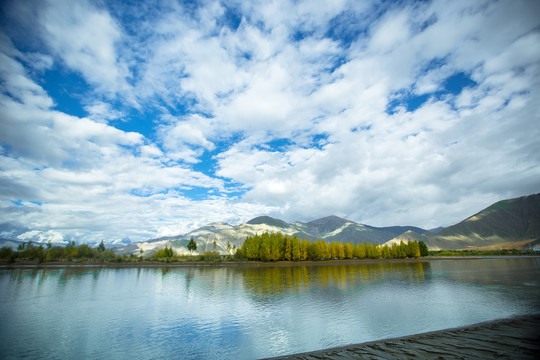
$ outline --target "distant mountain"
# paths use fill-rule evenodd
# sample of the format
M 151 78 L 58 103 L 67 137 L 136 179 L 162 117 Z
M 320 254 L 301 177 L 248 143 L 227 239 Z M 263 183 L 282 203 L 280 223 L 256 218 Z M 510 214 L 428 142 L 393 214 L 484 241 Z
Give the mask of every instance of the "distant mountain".
M 429 229 L 427 230 L 432 233 L 437 234 L 444 229 L 446 228 L 444 227 L 435 227 L 437 228 Z
M 347 224 L 353 224 L 353 222 L 346 220 L 336 216 L 332 215 L 327 217 L 321 218 L 307 223 L 297 222 L 292 224 L 296 226 L 304 232 L 311 235 L 312 238 L 321 238 L 341 228 Z
M 282 220 L 277 219 L 267 216 L 261 216 L 250 220 L 245 224 L 252 225 L 260 225 L 262 224 L 271 226 L 275 227 L 279 227 L 286 228 L 290 226 L 289 224 Z
M 492 205 L 472 216 L 452 226 L 443 229 L 436 234 L 430 233 L 407 232 L 398 236 L 392 241 L 409 240 L 423 240 L 430 250 L 449 249 L 493 249 L 506 248 L 527 249 L 531 246 L 540 243 L 540 194 L 536 194 L 518 198 L 500 201 Z
M 18 246 L 24 243 L 28 243 L 28 240 L 24 241 L 15 239 L 0 238 L 0 248 L 7 247 L 16 250 Z M 114 249 L 118 247 L 125 247 L 132 242 L 128 239 L 122 239 L 107 243 L 106 246 L 109 249 Z M 71 241 L 64 240 L 59 242 L 53 242 L 50 244 L 54 247 L 64 247 L 71 243 Z M 45 248 L 48 246 L 48 242 L 41 242 L 32 240 L 32 244 L 37 247 L 42 246 Z M 87 243 L 88 246 L 93 247 L 97 247 L 99 243 Z M 75 244 L 80 245 L 80 242 Z
M 397 226 L 393 227 L 379 228 L 360 224 L 335 216 L 330 216 L 305 223 L 301 222 L 288 223 L 282 220 L 266 216 L 261 216 L 250 220 L 244 224 L 233 226 L 223 223 L 212 223 L 186 234 L 170 237 L 164 237 L 144 242 L 133 243 L 123 247 L 113 249 L 118 253 L 135 254 L 140 255 L 142 250 L 143 256 L 151 256 L 158 250 L 166 246 L 172 248 L 176 254 L 188 254 L 187 243 L 192 236 L 197 244 L 197 249 L 194 253 L 201 253 L 205 251 L 217 251 L 223 254 L 227 254 L 229 245 L 231 253 L 242 245 L 246 237 L 265 232 L 278 232 L 312 240 L 323 238 L 327 241 L 336 241 L 356 243 L 368 242 L 381 244 L 399 235 L 403 232 L 412 229 L 422 233 L 426 231 L 419 228 L 407 226 L 403 227 Z
M 19 247 L 18 246 L 24 243 L 28 243 L 28 241 L 24 241 L 15 239 L 0 238 L 0 248 L 7 247 L 13 249 L 11 250 L 15 250 Z M 48 243 L 48 242 L 31 241 L 33 245 L 38 247 L 40 246 L 47 247 Z M 63 246 L 67 245 L 68 241 L 64 242 L 55 242 L 51 244 L 54 246 Z
M 380 231 L 384 231 L 397 235 L 401 234 L 408 231 L 413 231 L 420 234 L 424 234 L 427 230 L 412 226 L 401 226 L 381 227 L 377 227 L 367 226 L 366 224 L 366 227 Z
M 413 230 L 419 233 L 423 233 L 427 231 L 420 228 L 409 226 L 375 227 L 356 223 L 352 221 L 346 220 L 336 216 L 329 216 L 306 223 L 295 223 L 303 232 L 308 234 L 308 238 L 314 239 L 319 238 L 323 238 L 328 241 L 336 241 L 356 243 L 371 242 L 381 244 L 409 230 Z
M 131 244 L 133 242 L 128 238 L 122 238 L 124 239 L 119 239 L 108 243 L 107 246 L 108 248 L 115 247 L 123 246 Z M 96 246 L 99 244 L 97 243 L 93 244 L 87 244 L 90 246 Z

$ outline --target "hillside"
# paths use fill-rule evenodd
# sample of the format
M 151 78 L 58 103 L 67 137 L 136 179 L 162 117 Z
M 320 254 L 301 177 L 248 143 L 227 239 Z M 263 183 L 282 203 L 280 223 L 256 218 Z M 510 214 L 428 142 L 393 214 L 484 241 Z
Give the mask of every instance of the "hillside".
M 352 222 L 333 215 L 315 220 L 306 223 L 298 222 L 292 224 L 304 232 L 308 234 L 313 238 L 321 238 L 330 233 L 334 232 L 345 225 Z
M 540 194 L 536 194 L 518 198 L 500 201 L 456 224 L 446 228 L 435 234 L 428 233 L 420 234 L 416 232 L 409 232 L 402 234 L 391 241 L 410 240 L 423 240 L 430 250 L 446 249 L 450 250 L 463 249 L 492 249 L 507 248 L 526 249 L 540 242 Z

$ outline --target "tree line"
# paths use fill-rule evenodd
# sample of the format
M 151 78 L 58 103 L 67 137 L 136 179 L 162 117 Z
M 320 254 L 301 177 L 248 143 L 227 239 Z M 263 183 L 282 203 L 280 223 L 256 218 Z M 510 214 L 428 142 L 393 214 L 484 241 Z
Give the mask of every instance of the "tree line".
M 395 243 L 390 246 L 386 245 L 373 244 L 369 242 L 357 244 L 338 242 L 333 241 L 329 243 L 323 239 L 319 239 L 315 241 L 311 241 L 304 239 L 300 240 L 296 235 L 291 236 L 280 233 L 270 233 L 266 232 L 261 235 L 248 236 L 242 245 L 238 250 L 237 255 L 251 260 L 268 261 L 293 260 L 293 261 L 310 260 L 346 259 L 381 258 L 414 258 L 428 255 L 427 246 L 422 242 L 414 241 Z
M 42 245 L 36 246 L 31 240 L 18 245 L 16 251 L 6 247 L 0 248 L 0 259 L 6 260 L 11 263 L 15 262 L 17 259 L 22 260 L 27 260 L 36 261 L 40 263 L 44 262 L 59 261 L 85 260 L 104 261 L 118 261 L 118 256 L 111 250 L 107 249 L 102 241 L 95 249 L 86 244 L 77 245 L 74 241 L 65 246 L 52 246 L 50 241 L 45 247 Z
M 42 262 L 62 262 L 66 261 L 87 262 L 130 262 L 153 261 L 180 262 L 191 261 L 214 262 L 240 260 L 245 259 L 249 260 L 268 261 L 290 260 L 294 261 L 307 260 L 312 260 L 380 258 L 411 258 L 430 255 L 424 242 L 399 243 L 391 246 L 368 243 L 357 244 L 338 242 L 328 242 L 323 239 L 312 241 L 278 233 L 265 233 L 261 235 L 248 236 L 241 247 L 236 250 L 234 257 L 229 255 L 225 257 L 214 251 L 207 251 L 197 257 L 175 255 L 172 247 L 166 247 L 159 250 L 152 256 L 148 258 L 143 258 L 143 252 L 137 256 L 133 254 L 129 255 L 118 255 L 112 250 L 106 248 L 103 241 L 96 247 L 91 247 L 86 244 L 77 245 L 74 241 L 65 246 L 54 246 L 49 242 L 46 246 L 33 244 L 31 241 L 20 244 L 16 250 L 5 247 L 0 250 L 0 260 L 12 263 L 23 260 Z M 187 246 L 191 253 L 198 247 L 192 238 Z

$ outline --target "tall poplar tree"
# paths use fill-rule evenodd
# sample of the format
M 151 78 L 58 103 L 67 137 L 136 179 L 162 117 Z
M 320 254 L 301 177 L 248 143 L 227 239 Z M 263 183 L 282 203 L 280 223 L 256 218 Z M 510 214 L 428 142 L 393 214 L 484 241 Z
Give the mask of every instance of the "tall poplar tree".
M 285 248 L 284 259 L 287 260 L 291 260 L 292 258 L 292 242 L 290 236 L 287 235 L 285 238 Z
M 420 255 L 423 257 L 429 255 L 429 251 L 427 245 L 422 241 L 420 241 L 419 244 Z

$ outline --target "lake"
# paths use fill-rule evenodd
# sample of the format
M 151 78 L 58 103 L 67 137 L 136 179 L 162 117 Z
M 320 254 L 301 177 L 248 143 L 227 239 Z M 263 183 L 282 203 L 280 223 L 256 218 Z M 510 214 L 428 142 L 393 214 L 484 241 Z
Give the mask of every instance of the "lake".
M 249 359 L 294 353 L 454 327 L 495 319 L 540 312 L 540 257 L 515 258 L 413 261 L 304 266 L 199 266 L 120 268 L 56 268 L 0 269 L 0 359 L 29 358 L 70 359 L 76 358 L 183 359 Z

